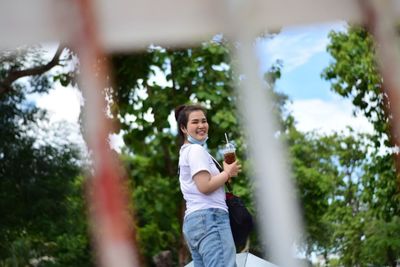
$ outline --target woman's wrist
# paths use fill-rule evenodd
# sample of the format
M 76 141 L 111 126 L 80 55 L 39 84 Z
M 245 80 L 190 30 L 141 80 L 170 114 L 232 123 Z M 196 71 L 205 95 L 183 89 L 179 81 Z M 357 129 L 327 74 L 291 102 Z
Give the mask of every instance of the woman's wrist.
M 230 176 L 228 172 L 224 170 L 223 172 L 225 172 L 227 177 L 226 180 L 227 182 L 230 178 Z

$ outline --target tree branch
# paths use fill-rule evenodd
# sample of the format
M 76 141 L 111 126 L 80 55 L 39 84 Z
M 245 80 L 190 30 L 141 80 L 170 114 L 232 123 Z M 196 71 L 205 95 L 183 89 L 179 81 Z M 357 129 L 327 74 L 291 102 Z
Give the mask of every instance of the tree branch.
M 66 47 L 64 45 L 60 45 L 57 49 L 57 50 L 52 59 L 47 64 L 23 70 L 20 70 L 10 71 L 3 81 L 0 82 L 0 95 L 2 95 L 9 92 L 13 90 L 12 86 L 11 86 L 13 82 L 20 78 L 30 76 L 40 75 L 48 71 L 54 67 L 58 65 L 59 65 L 60 57 L 62 53 Z

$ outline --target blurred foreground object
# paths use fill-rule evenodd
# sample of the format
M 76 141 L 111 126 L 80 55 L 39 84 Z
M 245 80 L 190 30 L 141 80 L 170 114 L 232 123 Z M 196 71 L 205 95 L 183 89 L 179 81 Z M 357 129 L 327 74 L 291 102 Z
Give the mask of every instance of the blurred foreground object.
M 397 40 L 394 28 L 398 20 L 400 7 L 399 1 L 379 0 L 323 0 L 319 1 L 303 0 L 262 0 L 242 2 L 233 0 L 219 1 L 192 1 L 176 0 L 167 2 L 159 1 L 98 0 L 55 1 L 45 0 L 30 1 L 14 0 L 3 0 L 0 9 L 0 33 L 2 37 L 0 49 L 7 49 L 24 44 L 34 44 L 40 42 L 59 42 L 72 46 L 79 55 L 81 67 L 80 85 L 85 97 L 85 133 L 89 148 L 93 154 L 93 176 L 89 182 L 90 218 L 100 266 L 136 266 L 140 265 L 135 240 L 134 229 L 122 183 L 123 172 L 108 146 L 107 139 L 112 127 L 104 115 L 106 104 L 101 91 L 112 86 L 107 67 L 106 53 L 146 49 L 151 44 L 163 45 L 188 46 L 210 39 L 217 34 L 224 33 L 233 41 L 243 44 L 233 52 L 239 61 L 237 69 L 247 77 L 242 86 L 237 88 L 240 98 L 239 109 L 245 119 L 245 127 L 249 145 L 250 159 L 255 163 L 254 180 L 257 186 L 256 198 L 263 239 L 270 245 L 274 262 L 283 267 L 296 266 L 291 245 L 301 234 L 301 223 L 297 206 L 292 197 L 291 180 L 284 147 L 275 136 L 278 129 L 273 117 L 265 107 L 271 106 L 271 100 L 262 94 L 262 85 L 257 73 L 257 64 L 252 41 L 259 34 L 267 31 L 274 32 L 286 26 L 342 20 L 354 23 L 366 23 L 381 46 L 379 51 L 382 74 L 387 85 L 384 90 L 391 102 L 393 144 L 400 144 L 400 127 L 398 122 L 400 117 L 399 93 L 400 87 L 400 65 Z

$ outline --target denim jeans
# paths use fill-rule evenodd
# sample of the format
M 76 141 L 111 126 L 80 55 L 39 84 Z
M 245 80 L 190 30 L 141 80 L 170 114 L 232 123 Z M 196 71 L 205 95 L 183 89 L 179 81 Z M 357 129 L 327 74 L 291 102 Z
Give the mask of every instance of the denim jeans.
M 183 231 L 185 239 L 188 244 L 193 259 L 194 267 L 236 267 L 236 252 L 229 221 L 229 216 L 227 212 L 221 209 L 213 208 L 195 211 L 186 216 L 183 225 Z

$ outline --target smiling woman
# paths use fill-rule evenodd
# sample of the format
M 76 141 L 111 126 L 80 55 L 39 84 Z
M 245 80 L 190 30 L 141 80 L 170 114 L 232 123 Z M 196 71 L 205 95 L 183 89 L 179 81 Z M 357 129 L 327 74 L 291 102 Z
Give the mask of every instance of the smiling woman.
M 209 126 L 207 120 L 203 111 L 199 110 L 190 113 L 188 119 L 187 128 L 183 127 L 181 129 L 184 134 L 187 135 L 188 141 L 188 142 L 202 145 L 207 141 L 208 137 L 208 130 Z
M 236 266 L 236 251 L 229 221 L 228 209 L 225 200 L 224 184 L 232 177 L 236 176 L 242 167 L 236 161 L 231 164 L 224 163 L 224 168 L 222 172 L 219 171 L 214 162 L 212 157 L 203 146 L 207 141 L 209 127 L 206 116 L 206 111 L 202 106 L 196 105 L 183 105 L 176 108 L 175 113 L 175 117 L 177 121 L 179 134 L 183 143 L 179 153 L 179 178 L 181 191 L 186 202 L 186 208 L 183 226 L 183 232 L 194 262 L 194 266 L 203 266 L 207 267 L 216 266 L 223 266 L 232 267 Z

